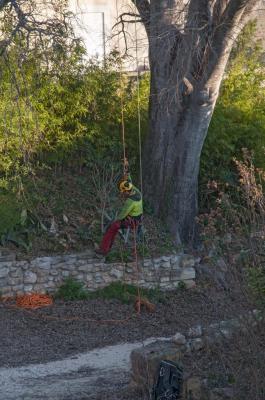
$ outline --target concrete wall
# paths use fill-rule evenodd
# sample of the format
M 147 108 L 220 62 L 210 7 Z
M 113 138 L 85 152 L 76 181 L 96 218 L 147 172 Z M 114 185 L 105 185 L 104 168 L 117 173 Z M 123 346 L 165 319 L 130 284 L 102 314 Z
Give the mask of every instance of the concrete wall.
M 131 0 L 69 0 L 70 8 L 77 15 L 78 19 L 76 26 L 76 31 L 83 39 L 85 43 L 89 57 L 96 57 L 101 60 L 104 58 L 104 53 L 108 54 L 111 49 L 120 47 L 122 54 L 125 50 L 125 45 L 123 35 L 119 35 L 119 43 L 116 35 L 119 28 L 113 29 L 114 24 L 117 22 L 117 16 L 125 12 L 136 12 Z M 136 52 L 136 35 L 137 37 L 139 64 L 140 70 L 148 69 L 148 43 L 143 25 L 137 23 L 137 36 L 135 30 L 135 24 L 127 24 L 125 27 L 127 32 L 128 48 L 128 53 L 131 57 L 126 60 L 124 64 L 124 69 L 128 71 L 135 71 L 137 66 L 135 58 Z M 257 10 L 253 14 L 252 18 L 258 17 L 258 30 L 257 37 L 262 39 L 265 47 L 265 1 L 263 1 Z
M 101 60 L 113 49 L 119 49 L 122 54 L 125 52 L 125 43 L 122 35 L 116 36 L 120 27 L 113 29 L 113 27 L 117 21 L 117 16 L 125 12 L 134 12 L 135 10 L 131 1 L 125 0 L 117 0 L 69 0 L 70 8 L 77 16 L 76 29 L 76 33 L 83 38 L 87 51 L 89 57 L 95 57 Z M 130 56 L 124 63 L 124 69 L 131 71 L 136 70 L 136 35 L 137 37 L 138 57 L 140 69 L 148 68 L 148 44 L 144 28 L 141 24 L 137 24 L 137 34 L 135 31 L 135 24 L 127 24 L 126 29 L 128 33 L 127 37 L 128 41 L 128 55 Z

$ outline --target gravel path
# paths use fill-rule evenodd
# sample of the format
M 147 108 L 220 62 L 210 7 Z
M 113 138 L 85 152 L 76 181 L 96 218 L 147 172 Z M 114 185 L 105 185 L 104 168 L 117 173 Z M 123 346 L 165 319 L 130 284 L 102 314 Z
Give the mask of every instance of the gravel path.
M 142 346 L 142 342 L 136 342 L 106 347 L 61 360 L 47 363 L 26 365 L 26 367 L 6 368 L 0 368 L 0 400 L 75 400 L 82 398 L 104 397 L 104 393 L 117 392 L 120 396 L 127 390 L 130 379 L 130 357 L 131 351 Z M 145 346 L 157 339 L 151 338 L 144 342 Z

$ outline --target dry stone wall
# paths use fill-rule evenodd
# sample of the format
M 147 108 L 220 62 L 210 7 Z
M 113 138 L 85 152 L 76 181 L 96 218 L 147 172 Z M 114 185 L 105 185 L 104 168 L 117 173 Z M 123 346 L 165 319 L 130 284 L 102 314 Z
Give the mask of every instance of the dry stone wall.
M 31 260 L 16 260 L 15 254 L 10 254 L 2 250 L 0 257 L 0 291 L 3 296 L 13 296 L 26 293 L 53 293 L 63 282 L 68 277 L 72 277 L 83 283 L 87 289 L 92 291 L 106 286 L 115 281 L 122 281 L 129 284 L 139 284 L 140 287 L 147 288 L 159 288 L 163 290 L 168 290 L 176 288 L 180 282 L 184 282 L 188 288 L 194 286 L 195 272 L 194 266 L 195 261 L 192 256 L 185 254 L 181 254 L 161 257 L 139 261 L 139 272 L 135 262 L 123 264 L 119 262 L 109 263 L 105 263 L 104 260 L 96 259 L 92 252 L 55 256 L 38 257 Z

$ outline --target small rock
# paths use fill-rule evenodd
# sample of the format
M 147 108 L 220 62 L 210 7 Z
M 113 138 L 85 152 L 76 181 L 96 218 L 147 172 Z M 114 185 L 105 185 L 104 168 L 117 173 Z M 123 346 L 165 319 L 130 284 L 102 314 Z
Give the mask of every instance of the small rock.
M 234 398 L 234 392 L 232 388 L 228 387 L 224 388 L 216 388 L 211 391 L 210 396 L 210 400 L 230 400 Z
M 197 377 L 190 377 L 185 383 L 184 387 L 185 395 L 185 399 L 192 400 L 202 400 L 202 384 L 201 380 Z
M 152 261 L 149 259 L 144 260 L 144 264 L 143 262 L 144 267 L 152 267 Z
M 181 267 L 180 266 L 181 256 L 179 255 L 175 255 L 171 257 L 171 261 L 172 267 L 177 268 Z
M 31 293 L 33 289 L 33 285 L 25 285 L 24 287 L 24 291 L 27 293 Z
M 21 279 L 23 278 L 18 277 L 14 277 L 16 278 L 8 278 L 8 279 L 7 283 L 12 286 L 19 285 L 21 285 L 23 280 Z
M 186 339 L 184 335 L 180 333 L 176 333 L 172 338 L 172 340 L 175 344 L 180 345 L 185 345 L 186 343 Z
M 0 256 L 0 261 L 1 263 L 14 261 L 16 259 L 16 255 L 14 254 L 7 254 L 9 255 L 4 255 Z
M 161 268 L 168 269 L 170 269 L 171 266 L 170 261 L 163 261 L 161 264 Z
M 51 265 L 52 258 L 50 257 L 40 257 L 33 260 L 32 259 L 31 265 L 43 269 L 50 269 Z
M 195 268 L 191 267 L 187 267 L 183 269 L 182 269 L 180 274 L 179 279 L 184 281 L 187 280 L 194 280 L 196 276 L 196 273 Z
M 188 342 L 189 346 L 189 349 L 192 351 L 198 351 L 202 349 L 203 349 L 204 345 L 203 340 L 200 338 L 194 338 L 196 339 L 192 339 Z
M 186 254 L 185 254 L 181 257 L 180 266 L 183 268 L 194 267 L 195 263 L 195 260 L 193 256 Z
M 118 279 L 121 279 L 123 276 L 123 272 L 118 270 L 119 269 L 112 268 L 110 272 L 110 275 Z
M 55 221 L 54 216 L 51 220 L 51 225 L 49 231 L 51 234 L 56 235 L 58 231 L 58 227 Z
M 63 219 L 64 223 L 68 224 L 69 222 L 69 221 L 68 217 L 64 214 L 63 215 Z
M 186 289 L 191 289 L 196 287 L 196 284 L 194 280 L 184 280 L 186 281 L 182 281 L 185 283 Z
M 4 268 L 0 268 L 0 278 L 3 278 L 7 276 L 9 272 L 9 269 L 5 267 Z
M 37 282 L 37 274 L 33 272 L 29 271 L 26 271 L 24 275 L 24 283 L 29 284 L 33 284 Z
M 196 325 L 198 326 L 193 327 L 188 330 L 188 337 L 193 338 L 199 337 L 202 336 L 202 326 L 200 325 Z
M 169 262 L 171 258 L 170 256 L 162 256 L 161 259 L 161 261 L 165 262 Z
M 170 282 L 170 277 L 168 276 L 169 277 L 164 276 L 166 277 L 161 277 L 160 280 L 161 283 L 166 282 Z
M 177 363 L 180 363 L 182 358 L 182 352 L 174 343 L 166 341 L 158 341 L 145 346 L 141 347 L 132 351 L 131 355 L 132 375 L 134 381 L 141 387 L 147 387 L 152 388 L 155 381 L 157 375 L 157 371 L 160 364 L 161 360 L 170 360 Z

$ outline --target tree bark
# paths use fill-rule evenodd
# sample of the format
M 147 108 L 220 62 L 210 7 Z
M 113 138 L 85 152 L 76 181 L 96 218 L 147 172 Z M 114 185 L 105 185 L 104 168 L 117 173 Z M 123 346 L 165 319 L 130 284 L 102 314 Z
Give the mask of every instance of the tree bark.
M 156 215 L 162 217 L 177 243 L 190 241 L 194 238 L 195 230 L 194 222 L 198 209 L 197 198 L 199 169 L 201 152 L 211 118 L 217 96 L 208 99 L 208 90 L 202 88 L 187 96 L 184 106 L 180 107 L 178 101 L 171 99 L 171 103 L 166 99 L 160 98 L 153 93 L 151 94 L 150 115 L 150 133 L 145 145 L 144 160 L 145 171 L 144 176 L 144 192 Z M 153 76 L 151 87 L 155 87 Z M 211 89 L 216 93 L 217 87 Z
M 156 215 L 162 217 L 178 244 L 194 239 L 195 227 L 195 219 L 198 209 L 197 198 L 200 157 L 218 95 L 220 86 L 233 44 L 251 12 L 259 0 L 201 0 L 203 1 L 191 0 L 188 3 L 180 0 L 136 0 L 132 0 L 138 8 L 139 14 L 143 17 L 149 41 L 149 56 L 151 75 L 150 104 L 150 122 L 149 133 L 144 151 L 144 195 L 152 206 Z

